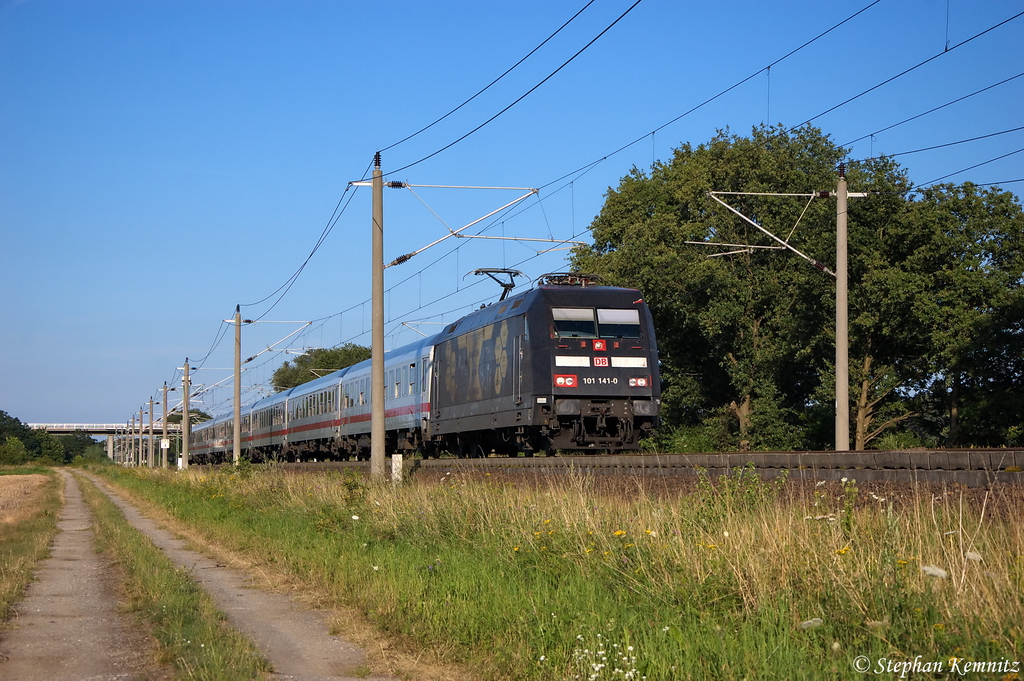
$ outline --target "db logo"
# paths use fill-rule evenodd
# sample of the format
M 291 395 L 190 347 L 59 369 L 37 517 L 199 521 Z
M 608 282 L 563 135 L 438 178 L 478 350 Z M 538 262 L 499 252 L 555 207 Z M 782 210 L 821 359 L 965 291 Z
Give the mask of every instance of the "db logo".
M 557 387 L 573 388 L 578 386 L 578 380 L 576 375 L 554 375 L 554 385 Z
M 609 367 L 609 357 L 594 357 L 593 362 L 595 367 Z

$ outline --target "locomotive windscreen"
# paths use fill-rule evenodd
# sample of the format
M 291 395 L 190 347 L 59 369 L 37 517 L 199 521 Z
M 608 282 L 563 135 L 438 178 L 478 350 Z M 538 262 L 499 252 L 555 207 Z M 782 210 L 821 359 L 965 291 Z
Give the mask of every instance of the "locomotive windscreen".
M 594 310 L 590 308 L 551 308 L 556 338 L 597 338 L 597 327 L 595 321 Z
M 603 338 L 641 338 L 641 332 L 639 310 L 635 309 L 598 309 L 597 312 L 600 335 Z

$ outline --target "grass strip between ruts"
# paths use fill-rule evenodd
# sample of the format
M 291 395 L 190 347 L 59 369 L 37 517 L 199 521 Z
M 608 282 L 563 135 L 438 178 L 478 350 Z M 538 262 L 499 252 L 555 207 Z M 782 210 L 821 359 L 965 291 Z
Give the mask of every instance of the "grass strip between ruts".
M 127 607 L 151 623 L 153 635 L 157 641 L 159 662 L 173 664 L 180 678 L 226 681 L 257 678 L 270 669 L 269 665 L 247 638 L 225 622 L 225 617 L 215 606 L 210 598 L 185 570 L 176 568 L 150 540 L 128 523 L 119 509 L 99 490 L 82 476 L 76 475 L 82 487 L 83 495 L 93 514 L 99 549 L 110 553 L 124 569 Z

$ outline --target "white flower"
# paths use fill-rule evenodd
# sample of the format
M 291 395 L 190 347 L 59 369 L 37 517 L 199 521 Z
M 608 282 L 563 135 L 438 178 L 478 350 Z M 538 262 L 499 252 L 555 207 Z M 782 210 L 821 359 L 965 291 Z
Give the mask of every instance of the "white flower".
M 806 630 L 815 629 L 825 624 L 821 618 L 813 618 L 811 619 L 800 623 L 799 628 Z
M 948 573 L 943 569 L 936 566 L 929 565 L 921 566 L 921 571 L 926 574 L 932 576 L 939 578 L 944 579 L 948 577 Z
M 379 566 L 372 566 L 372 569 L 375 571 L 379 571 Z
M 358 521 L 359 520 L 359 516 L 357 515 L 353 515 L 352 518 L 352 520 Z

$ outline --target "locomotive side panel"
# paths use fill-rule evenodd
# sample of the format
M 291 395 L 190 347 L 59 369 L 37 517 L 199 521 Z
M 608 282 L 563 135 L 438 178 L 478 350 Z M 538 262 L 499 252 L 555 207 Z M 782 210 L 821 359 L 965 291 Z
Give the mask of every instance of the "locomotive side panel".
M 526 418 L 522 402 L 522 362 L 526 325 L 524 314 L 495 321 L 441 341 L 435 349 L 432 405 L 430 427 L 433 435 L 447 435 L 513 427 Z

